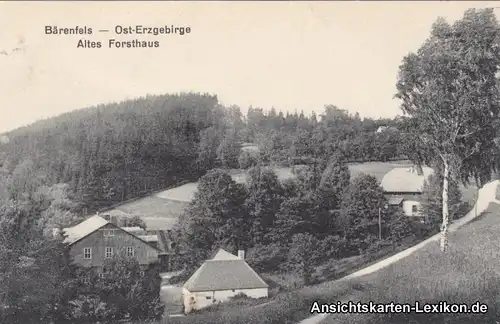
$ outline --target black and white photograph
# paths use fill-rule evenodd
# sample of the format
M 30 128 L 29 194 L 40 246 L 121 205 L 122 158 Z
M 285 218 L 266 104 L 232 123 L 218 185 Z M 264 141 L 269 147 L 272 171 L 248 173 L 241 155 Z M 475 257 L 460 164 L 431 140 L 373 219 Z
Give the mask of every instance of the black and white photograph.
M 0 6 L 0 324 L 500 324 L 500 1 L 1 1 Z

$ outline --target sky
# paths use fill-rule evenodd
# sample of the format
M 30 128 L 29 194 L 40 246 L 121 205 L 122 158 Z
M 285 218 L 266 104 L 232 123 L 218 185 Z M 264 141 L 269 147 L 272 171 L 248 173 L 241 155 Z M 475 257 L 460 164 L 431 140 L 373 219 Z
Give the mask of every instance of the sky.
M 325 104 L 333 104 L 352 113 L 358 112 L 363 117 L 391 117 L 400 113 L 398 100 L 394 99 L 398 68 L 404 56 L 416 50 L 429 35 L 431 25 L 440 16 L 451 22 L 461 17 L 467 8 L 500 7 L 498 2 L 427 1 L 343 2 L 186 2 L 0 2 L 0 133 L 72 110 L 146 95 L 191 91 L 217 94 L 221 104 L 240 106 L 244 112 L 249 106 L 286 111 L 322 112 Z M 136 25 L 190 27 L 191 33 L 182 35 L 116 35 L 115 27 Z M 156 48 L 108 48 L 109 38 L 120 40 L 157 40 L 161 45 Z M 93 35 L 45 35 L 47 25 L 70 28 L 86 26 L 93 29 Z M 101 41 L 102 48 L 76 48 L 79 39 Z M 108 29 L 109 33 L 98 33 L 98 29 Z

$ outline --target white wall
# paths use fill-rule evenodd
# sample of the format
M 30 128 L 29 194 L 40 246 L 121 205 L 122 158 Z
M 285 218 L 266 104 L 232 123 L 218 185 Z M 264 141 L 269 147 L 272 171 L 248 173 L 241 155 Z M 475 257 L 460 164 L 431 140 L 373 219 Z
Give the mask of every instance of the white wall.
M 183 288 L 183 297 L 185 309 L 185 313 L 189 313 L 192 309 L 200 309 L 212 305 L 212 304 L 227 301 L 231 297 L 235 296 L 240 293 L 243 293 L 249 297 L 254 298 L 264 298 L 268 297 L 268 288 L 246 289 L 225 290 L 217 291 L 195 292 L 189 292 L 187 289 Z
M 404 200 L 402 205 L 403 209 L 405 215 L 411 217 L 417 216 L 421 216 L 420 209 L 420 202 L 416 201 L 408 200 Z M 412 208 L 415 205 L 417 205 L 417 213 L 413 213 Z

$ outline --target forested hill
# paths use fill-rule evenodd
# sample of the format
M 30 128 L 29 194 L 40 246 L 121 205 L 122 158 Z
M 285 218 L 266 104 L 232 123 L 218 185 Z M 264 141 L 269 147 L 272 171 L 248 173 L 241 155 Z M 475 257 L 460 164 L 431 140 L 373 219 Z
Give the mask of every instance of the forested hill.
M 57 183 L 67 183 L 74 200 L 78 202 L 89 212 L 156 190 L 174 185 L 183 180 L 193 180 L 215 166 L 238 167 L 239 148 L 237 142 L 257 142 L 261 152 L 261 158 L 267 162 L 285 163 L 291 157 L 327 157 L 332 154 L 342 154 L 347 160 L 385 160 L 404 156 L 404 147 L 399 146 L 401 133 L 396 129 L 376 133 L 378 126 L 398 126 L 400 121 L 362 119 L 334 106 L 326 106 L 324 115 L 318 117 L 314 114 L 307 116 L 302 113 L 277 113 L 273 108 L 268 112 L 251 107 L 245 117 L 237 106 L 223 107 L 215 95 L 190 93 L 172 95 L 149 96 L 132 100 L 74 111 L 5 133 L 10 141 L 0 144 L 0 150 L 3 167 L 2 187 L 11 197 L 32 192 L 42 185 L 50 186 Z
M 91 210 L 134 197 L 143 192 L 162 188 L 189 177 L 197 177 L 199 173 L 211 166 L 207 163 L 196 164 L 201 131 L 208 128 L 224 130 L 222 108 L 218 104 L 217 97 L 209 95 L 193 94 L 176 95 L 148 96 L 144 98 L 79 110 L 41 121 L 5 134 L 9 137 L 9 142 L 0 146 L 4 159 L 3 166 L 12 177 L 10 185 L 11 195 L 32 190 L 41 185 L 50 185 L 64 182 L 69 184 L 75 198 Z

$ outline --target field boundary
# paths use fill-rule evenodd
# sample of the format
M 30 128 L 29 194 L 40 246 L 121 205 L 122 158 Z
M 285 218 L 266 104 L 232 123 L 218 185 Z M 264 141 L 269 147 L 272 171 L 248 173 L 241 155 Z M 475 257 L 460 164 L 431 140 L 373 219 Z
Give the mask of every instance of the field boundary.
M 111 205 L 112 206 L 102 208 L 97 211 L 101 213 L 109 211 L 121 206 L 147 197 L 152 196 L 160 192 L 178 187 L 188 183 L 193 182 L 193 180 L 188 179 L 184 179 L 186 180 L 183 180 L 178 183 L 168 186 L 163 189 L 161 189 L 141 194 L 139 196 Z

